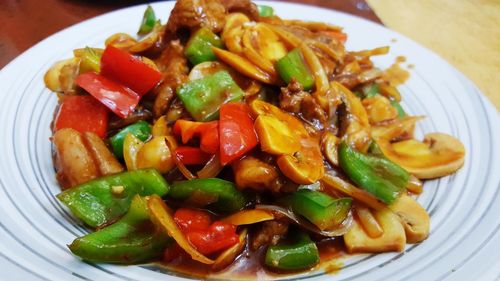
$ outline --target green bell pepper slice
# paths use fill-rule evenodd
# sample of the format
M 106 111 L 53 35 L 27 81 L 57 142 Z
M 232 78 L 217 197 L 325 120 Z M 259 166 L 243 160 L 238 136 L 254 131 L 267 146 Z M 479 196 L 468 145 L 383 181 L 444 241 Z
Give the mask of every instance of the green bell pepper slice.
M 222 48 L 223 46 L 222 40 L 215 34 L 206 27 L 202 27 L 192 35 L 187 44 L 184 54 L 193 65 L 208 61 L 215 61 L 217 58 L 212 50 L 212 46 L 219 48 Z
M 386 158 L 366 155 L 356 151 L 343 141 L 340 145 L 339 152 L 339 163 L 342 169 L 357 186 L 367 191 L 386 204 L 392 204 L 406 188 L 410 176 L 408 172 L 398 165 Z
M 161 257 L 165 248 L 174 240 L 161 230 L 156 228 L 151 221 L 149 215 L 146 200 L 137 195 L 132 200 L 129 210 L 122 218 L 113 224 L 95 232 L 76 239 L 68 246 L 71 251 L 74 254 L 87 261 L 125 264 L 129 264 L 143 262 L 156 258 Z
M 209 178 L 205 179 L 196 179 L 185 181 L 176 182 L 172 184 L 168 197 L 179 200 L 187 200 L 191 204 L 205 206 L 217 212 L 225 213 L 229 213 L 237 211 L 241 209 L 246 205 L 247 201 L 246 197 L 236 187 L 234 183 L 217 178 Z
M 91 227 L 96 227 L 110 223 L 116 220 L 127 212 L 133 197 L 137 194 L 143 196 L 155 194 L 163 196 L 169 192 L 169 185 L 161 175 L 154 169 L 145 169 L 120 173 L 99 178 L 66 190 L 56 196 L 57 198 L 69 208 L 74 215 Z
M 153 9 L 150 5 L 148 5 L 143 15 L 142 21 L 141 22 L 140 27 L 137 33 L 139 35 L 144 35 L 149 33 L 153 30 L 157 20 L 156 17 L 155 13 Z
M 351 206 L 352 200 L 351 198 L 345 198 L 335 199 L 321 192 L 302 189 L 295 192 L 288 197 L 287 201 L 293 212 L 304 217 L 317 226 L 320 230 L 329 230 L 341 224 L 347 217 Z
M 400 104 L 400 103 L 394 100 L 391 100 L 390 102 L 392 106 L 396 109 L 398 114 L 398 118 L 402 118 L 406 116 L 406 114 L 404 110 Z
M 260 17 L 270 17 L 274 15 L 274 9 L 272 7 L 265 5 L 257 5 L 258 11 Z
M 187 110 L 196 121 L 209 121 L 217 119 L 219 115 L 219 110 L 222 104 L 241 100 L 244 94 L 240 87 L 237 85 L 227 71 L 220 71 L 200 79 L 188 82 L 177 88 L 177 94 L 178 96 L 185 106 Z
M 100 62 L 102 54 L 98 52 L 92 48 L 88 47 L 85 47 L 83 51 L 83 56 L 82 54 L 79 66 L 79 74 L 92 71 L 96 72 L 100 72 Z
M 268 248 L 265 257 L 265 264 L 270 268 L 282 270 L 298 270 L 310 268 L 319 263 L 320 259 L 318 249 L 316 245 L 307 234 L 299 231 L 293 231 L 292 244 L 281 244 L 270 246 Z
M 122 159 L 123 157 L 123 143 L 126 136 L 130 133 L 142 141 L 145 141 L 150 138 L 151 134 L 151 127 L 147 121 L 141 120 L 122 129 L 116 134 L 110 138 L 110 142 L 114 153 L 116 157 Z
M 301 52 L 299 48 L 295 48 L 284 57 L 277 61 L 276 65 L 278 72 L 283 80 L 288 84 L 291 80 L 293 78 L 303 86 L 304 90 L 310 90 L 314 86 L 315 80 L 307 66 L 302 56 Z
M 374 83 L 362 87 L 362 89 L 361 90 L 363 98 L 370 98 L 375 96 L 380 92 L 380 88 L 378 84 Z

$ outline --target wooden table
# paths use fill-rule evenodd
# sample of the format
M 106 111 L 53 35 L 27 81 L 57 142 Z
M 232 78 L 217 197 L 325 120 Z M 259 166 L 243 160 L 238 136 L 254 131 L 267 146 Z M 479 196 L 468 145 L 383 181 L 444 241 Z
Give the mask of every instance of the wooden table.
M 0 0 L 0 68 L 4 67 L 7 63 L 38 42 L 52 34 L 74 24 L 101 14 L 124 7 L 146 3 L 152 1 L 112 0 L 20 0 Z M 363 17 L 380 23 L 379 19 L 371 10 L 364 0 L 278 0 L 282 2 L 291 2 L 309 4 L 334 9 Z

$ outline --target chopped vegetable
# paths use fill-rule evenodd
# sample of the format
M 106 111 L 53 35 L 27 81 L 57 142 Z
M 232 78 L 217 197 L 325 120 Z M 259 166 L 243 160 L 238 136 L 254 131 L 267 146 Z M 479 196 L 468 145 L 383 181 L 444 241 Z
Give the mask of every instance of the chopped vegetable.
M 379 93 L 379 85 L 375 83 L 373 83 L 363 87 L 362 90 L 363 98 L 369 98 L 373 97 Z
M 151 134 L 151 129 L 150 124 L 142 120 L 126 127 L 110 138 L 110 142 L 113 149 L 114 154 L 119 158 L 123 158 L 123 154 L 124 140 L 127 135 L 131 134 L 141 141 L 145 141 L 150 138 Z
M 238 226 L 243 225 L 253 224 L 274 219 L 274 215 L 270 212 L 265 210 L 257 209 L 252 209 L 248 210 L 242 210 L 230 216 L 223 219 L 222 221 L 228 223 Z
M 140 98 L 138 94 L 128 88 L 101 75 L 94 72 L 88 72 L 79 75 L 76 79 L 76 83 L 116 114 L 121 118 L 125 118 L 135 110 Z
M 85 260 L 93 262 L 102 262 L 126 264 L 130 264 L 147 261 L 161 256 L 166 246 L 172 243 L 172 239 L 167 236 L 165 232 L 154 227 L 150 220 L 145 199 L 135 194 L 135 197 L 131 200 L 130 207 L 125 215 L 113 224 L 95 232 L 76 239 L 68 246 L 73 253 Z
M 101 75 L 113 80 L 129 88 L 140 96 L 144 95 L 158 84 L 162 78 L 162 74 L 158 71 L 147 64 L 140 59 L 124 51 L 110 45 L 105 49 L 101 59 Z
M 219 135 L 220 139 L 220 160 L 222 165 L 225 165 L 239 158 L 256 146 L 258 142 L 251 115 L 249 106 L 243 103 L 228 103 L 221 106 L 220 113 Z
M 63 128 L 72 128 L 82 133 L 85 132 L 91 132 L 95 133 L 102 138 L 106 136 L 107 132 L 108 114 L 108 109 L 91 96 L 69 96 L 64 99 L 55 117 L 54 126 L 54 131 L 57 131 Z
M 207 61 L 215 61 L 217 57 L 216 57 L 211 48 L 213 46 L 220 48 L 224 47 L 223 46 L 221 39 L 215 34 L 206 27 L 202 27 L 192 35 L 188 42 L 185 50 L 185 54 L 189 61 L 194 65 Z
M 348 253 L 363 253 L 370 252 L 374 253 L 395 251 L 399 252 L 403 252 L 406 242 L 405 231 L 401 223 L 400 218 L 390 210 L 386 208 L 372 212 L 374 217 L 383 229 L 383 235 L 374 238 L 370 237 L 360 224 L 355 219 L 351 228 L 344 236 L 344 240 Z
M 201 79 L 195 80 L 184 84 L 177 89 L 177 94 L 192 117 L 198 121 L 208 121 L 216 119 L 219 115 L 220 106 L 225 103 L 233 101 L 238 101 L 243 97 L 244 93 L 233 80 L 227 71 L 219 71 L 219 72 Z
M 79 70 L 79 74 L 92 71 L 97 72 L 101 71 L 100 70 L 100 62 L 102 54 L 102 49 L 97 49 L 88 47 L 84 47 L 82 54 L 78 57 L 80 58 Z
M 174 220 L 186 236 L 189 242 L 199 251 L 204 255 L 208 255 L 229 248 L 238 242 L 238 237 L 236 234 L 236 227 L 233 225 L 225 222 L 217 221 L 212 223 L 209 214 L 205 211 L 182 208 L 176 211 L 174 215 Z
M 148 201 L 148 206 L 151 218 L 153 222 L 156 226 L 164 229 L 168 234 L 171 237 L 176 241 L 178 245 L 190 255 L 192 259 L 200 262 L 206 264 L 212 264 L 215 262 L 202 254 L 189 242 L 180 229 L 174 220 L 172 216 L 172 212 L 159 196 L 153 194 Z
M 257 5 L 258 10 L 260 18 L 261 17 L 270 17 L 274 15 L 274 10 L 271 6 L 263 5 Z
M 180 119 L 178 119 L 175 123 L 173 128 L 174 134 L 180 135 L 183 143 L 185 144 L 190 141 L 194 137 L 200 137 L 200 148 L 205 152 L 210 154 L 214 154 L 219 151 L 219 131 L 218 129 L 219 125 L 219 121 L 203 122 L 197 122 Z
M 152 31 L 156 23 L 156 17 L 155 13 L 153 9 L 150 5 L 148 5 L 143 15 L 142 19 L 141 24 L 137 33 L 140 35 L 144 35 Z
M 409 173 L 399 166 L 387 159 L 366 155 L 356 151 L 344 142 L 341 142 L 339 150 L 339 162 L 343 170 L 359 187 L 364 189 L 375 196 L 386 204 L 392 204 L 405 189 L 409 178 Z
M 404 110 L 400 104 L 400 103 L 394 100 L 391 100 L 390 102 L 392 106 L 396 109 L 398 114 L 398 118 L 402 118 L 406 116 L 406 114 Z
M 238 240 L 237 244 L 236 244 L 222 252 L 217 258 L 212 266 L 212 270 L 218 271 L 230 265 L 244 249 L 246 245 L 247 238 L 246 237 L 248 232 L 246 228 L 244 228 L 240 233 L 238 236 Z
M 284 270 L 297 270 L 309 268 L 315 265 L 320 261 L 318 249 L 316 245 L 309 237 L 306 233 L 293 231 L 292 244 L 281 244 L 270 246 L 267 250 L 265 258 L 265 263 L 269 268 Z
M 170 149 L 175 149 L 175 140 L 170 136 L 159 136 L 153 138 L 140 147 L 141 148 L 137 151 L 136 160 L 136 165 L 138 169 L 150 168 L 154 168 L 159 172 L 163 174 L 168 172 L 173 169 L 176 165 L 174 159 L 173 150 Z
M 304 216 L 306 218 L 314 224 L 321 230 L 328 230 L 336 227 L 342 223 L 347 218 L 351 205 L 352 198 L 347 198 L 335 199 L 319 191 L 312 191 L 303 189 L 295 192 L 289 196 L 287 201 L 294 213 Z
M 315 83 L 315 80 L 304 60 L 304 59 L 299 48 L 296 48 L 290 52 L 284 57 L 279 60 L 276 65 L 279 73 L 282 79 L 288 84 L 293 78 L 302 85 L 305 90 L 311 90 Z
M 130 171 L 118 174 L 102 177 L 88 182 L 67 190 L 57 195 L 57 198 L 67 206 L 75 216 L 79 218 L 91 227 L 96 227 L 111 223 L 127 212 L 133 197 L 137 194 L 143 196 L 155 194 L 162 196 L 168 193 L 169 189 L 169 185 L 161 175 L 154 169 L 146 169 L 142 170 Z M 118 195 L 113 194 L 112 190 L 114 186 L 123 186 L 124 190 Z
M 204 199 L 208 198 L 212 198 L 211 202 L 192 202 L 197 200 L 190 199 L 190 203 L 198 203 L 219 212 L 228 213 L 240 210 L 246 205 L 246 198 L 241 192 L 236 189 L 235 185 L 231 182 L 216 178 L 208 178 L 206 179 L 196 179 L 187 181 L 175 182 L 172 186 L 169 195 L 170 198 L 181 200 L 187 200 L 194 196 L 198 199 L 200 197 Z
M 206 163 L 210 159 L 211 155 L 203 151 L 199 148 L 186 146 L 180 146 L 176 148 L 175 153 L 181 162 L 185 165 L 198 165 Z

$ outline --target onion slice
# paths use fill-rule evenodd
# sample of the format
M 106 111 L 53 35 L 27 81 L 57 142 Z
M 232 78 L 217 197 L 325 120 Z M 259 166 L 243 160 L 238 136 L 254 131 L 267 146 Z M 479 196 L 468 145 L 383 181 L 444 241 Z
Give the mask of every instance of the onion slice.
M 252 209 L 250 210 L 242 210 L 238 212 L 223 219 L 222 221 L 228 223 L 238 226 L 242 225 L 246 225 L 253 224 L 265 221 L 274 220 L 274 215 L 269 211 L 261 209 Z
M 312 232 L 319 234 L 323 236 L 332 237 L 341 236 L 348 232 L 352 224 L 353 219 L 351 210 L 347 217 L 336 229 L 330 230 L 321 230 L 310 222 L 296 215 L 290 210 L 279 206 L 273 205 L 256 205 L 255 208 L 257 209 L 266 210 L 278 213 L 284 215 L 296 224 Z
M 215 177 L 221 172 L 224 167 L 220 162 L 220 158 L 219 153 L 215 153 L 201 170 L 197 172 L 198 178 L 202 179 L 205 178 L 211 178 Z

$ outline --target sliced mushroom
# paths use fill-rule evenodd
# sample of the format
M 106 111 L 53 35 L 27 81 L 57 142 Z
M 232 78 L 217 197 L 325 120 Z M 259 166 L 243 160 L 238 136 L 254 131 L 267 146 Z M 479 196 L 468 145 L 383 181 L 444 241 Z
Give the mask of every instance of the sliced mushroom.
M 423 143 L 413 139 L 392 143 L 385 138 L 377 139 L 377 143 L 384 154 L 388 158 L 392 161 L 398 164 L 420 179 L 428 179 L 440 177 L 448 175 L 456 171 L 463 166 L 464 161 L 465 151 L 463 144 L 457 139 L 449 135 L 442 133 L 433 133 L 425 135 Z
M 259 100 L 255 100 L 250 104 L 253 114 L 257 116 L 255 124 L 255 128 L 260 140 L 262 150 L 278 156 L 277 161 L 278 166 L 285 176 L 286 176 L 296 183 L 301 184 L 310 184 L 320 179 L 324 174 L 323 159 L 318 141 L 309 135 L 301 121 L 291 115 L 284 112 L 275 106 Z
M 403 193 L 393 204 L 388 207 L 398 215 L 404 228 L 406 236 L 407 243 L 416 243 L 420 242 L 424 240 L 428 237 L 429 233 L 430 223 L 430 219 L 428 214 L 426 210 L 415 200 L 409 196 Z
M 424 118 L 423 116 L 408 116 L 410 117 L 405 117 L 401 119 L 397 119 L 389 124 L 381 126 L 372 126 L 371 134 L 373 138 L 378 139 L 382 138 L 387 139 L 392 141 L 392 140 L 404 138 L 408 138 L 408 137 L 412 138 L 416 122 Z
M 318 142 L 311 137 L 300 140 L 300 150 L 291 155 L 282 155 L 277 158 L 277 162 L 278 166 L 285 176 L 286 176 L 296 183 L 301 184 L 310 184 L 315 182 L 323 177 L 325 171 L 322 161 L 322 156 Z
M 340 142 L 340 139 L 335 136 L 332 132 L 327 131 L 323 134 L 321 142 L 323 155 L 331 165 L 337 167 L 339 166 L 338 157 L 338 151 L 337 149 Z
M 286 154 L 290 155 L 300 150 L 300 145 L 299 141 L 295 136 L 293 129 L 281 120 L 274 116 L 264 115 L 259 115 L 255 122 L 255 128 L 260 140 L 262 150 L 275 155 Z
M 369 252 L 374 253 L 395 251 L 399 252 L 403 251 L 406 243 L 405 231 L 398 216 L 393 212 L 387 208 L 373 212 L 373 214 L 383 230 L 383 234 L 381 236 L 374 238 L 370 237 L 365 231 L 360 223 L 356 219 L 353 221 L 351 229 L 344 235 L 344 240 L 349 253 L 364 253 Z

